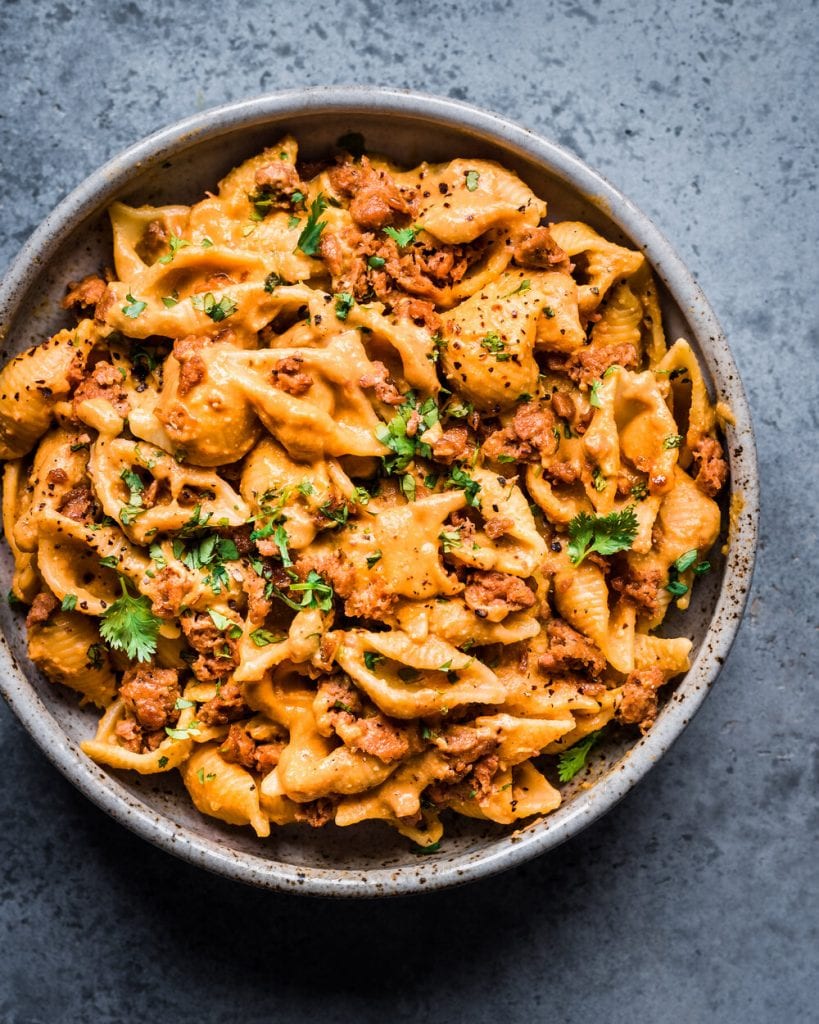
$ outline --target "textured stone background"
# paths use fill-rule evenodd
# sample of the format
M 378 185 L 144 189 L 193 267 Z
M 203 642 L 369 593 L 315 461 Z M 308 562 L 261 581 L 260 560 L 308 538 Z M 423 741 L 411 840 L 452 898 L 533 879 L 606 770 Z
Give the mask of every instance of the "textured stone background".
M 571 843 L 515 872 L 459 891 L 380 904 L 330 904 L 268 895 L 196 871 L 135 839 L 85 801 L 51 768 L 4 707 L 0 708 L 3 784 L 0 788 L 0 1018 L 4 1023 L 199 1018 L 209 1021 L 539 1021 L 761 1022 L 817 1019 L 817 755 L 815 653 L 815 507 L 804 499 L 806 480 L 815 473 L 817 286 L 817 4 L 809 1 L 635 3 L 574 0 L 552 5 L 524 0 L 380 3 L 370 0 L 310 3 L 38 2 L 4 0 L 0 9 L 0 140 L 1 266 L 58 200 L 102 161 L 148 132 L 204 107 L 278 88 L 338 82 L 392 84 L 462 98 L 503 113 L 563 143 L 606 174 L 654 218 L 698 275 L 726 329 L 755 409 L 764 487 L 763 532 L 754 593 L 738 640 L 713 695 L 670 754 L 616 810 Z

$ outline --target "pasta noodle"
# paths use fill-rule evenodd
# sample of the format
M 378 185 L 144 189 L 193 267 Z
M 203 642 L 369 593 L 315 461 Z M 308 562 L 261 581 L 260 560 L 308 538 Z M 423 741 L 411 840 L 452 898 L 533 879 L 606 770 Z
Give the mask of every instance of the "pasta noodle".
M 578 222 L 547 223 L 547 205 L 498 162 L 462 158 L 406 170 L 379 158 L 342 153 L 307 173 L 289 136 L 227 174 L 215 192 L 193 206 L 111 207 L 114 273 L 70 284 L 65 306 L 79 311 L 79 322 L 10 361 L 0 374 L 0 455 L 4 460 L 3 526 L 15 563 L 10 599 L 28 605 L 29 656 L 44 673 L 104 712 L 83 751 L 100 764 L 147 774 L 178 770 L 197 810 L 264 838 L 274 825 L 382 820 L 425 849 L 437 848 L 447 811 L 504 825 L 553 811 L 604 729 L 649 729 L 658 714 L 660 687 L 689 667 L 690 639 L 654 635 L 672 603 L 684 609 L 722 525 L 716 497 L 728 476 L 714 412 L 696 357 L 684 338 L 667 348 L 655 285 L 644 257 Z

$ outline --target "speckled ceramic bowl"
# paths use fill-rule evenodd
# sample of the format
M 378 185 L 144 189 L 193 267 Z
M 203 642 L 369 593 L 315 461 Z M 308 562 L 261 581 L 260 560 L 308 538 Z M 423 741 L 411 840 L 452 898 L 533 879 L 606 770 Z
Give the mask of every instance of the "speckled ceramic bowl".
M 751 579 L 756 538 L 757 496 L 755 449 L 748 407 L 734 362 L 716 318 L 693 278 L 648 218 L 607 182 L 566 150 L 496 116 L 453 101 L 394 91 L 336 87 L 275 94 L 205 112 L 149 137 L 106 164 L 69 195 L 36 231 L 9 270 L 0 289 L 0 336 L 4 337 L 2 359 L 65 326 L 59 304 L 66 283 L 111 262 L 107 205 L 117 197 L 135 203 L 194 202 L 232 166 L 289 131 L 296 133 L 306 157 L 323 155 L 345 132 L 362 132 L 369 147 L 406 164 L 464 156 L 496 158 L 514 169 L 548 202 L 551 219 L 585 219 L 605 234 L 643 249 L 663 285 L 663 304 L 669 337 L 686 336 L 695 344 L 716 392 L 731 404 L 737 423 L 727 434 L 732 492 L 741 494 L 745 504 L 732 529 L 727 557 L 711 557 L 716 570 L 699 582 L 690 611 L 668 622 L 669 632 L 693 636 L 695 657 L 690 671 L 678 683 L 649 734 L 636 743 L 601 747 L 592 758 L 591 787 L 568 787 L 563 806 L 547 818 L 532 820 L 515 830 L 461 819 L 450 822 L 440 852 L 420 856 L 387 827 L 374 822 L 348 829 L 280 828 L 266 841 L 198 815 L 175 777 L 141 777 L 101 769 L 79 751 L 78 742 L 93 733 L 95 716 L 40 677 L 26 657 L 22 621 L 3 604 L 0 616 L 4 637 L 0 651 L 0 688 L 12 709 L 57 768 L 101 808 L 142 837 L 199 866 L 258 886 L 324 896 L 355 897 L 413 893 L 458 884 L 516 865 L 568 839 L 612 807 L 656 763 L 688 723 L 717 676 L 736 633 Z M 2 554 L 3 593 L 9 588 L 10 557 Z

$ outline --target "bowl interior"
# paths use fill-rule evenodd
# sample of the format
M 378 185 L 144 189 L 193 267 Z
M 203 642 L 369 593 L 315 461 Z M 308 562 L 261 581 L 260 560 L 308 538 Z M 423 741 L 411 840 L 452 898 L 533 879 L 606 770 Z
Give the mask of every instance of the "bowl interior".
M 638 777 L 680 731 L 688 717 L 685 704 L 696 706 L 711 671 L 706 641 L 724 581 L 725 559 L 715 550 L 714 571 L 699 583 L 688 613 L 670 615 L 664 627 L 670 635 L 689 635 L 702 658 L 668 698 L 654 731 L 658 734 L 652 748 L 625 738 L 598 749 L 592 760 L 592 777 L 600 783 L 608 774 L 610 783 L 581 791 L 568 786 L 564 806 L 544 820 L 534 820 L 515 831 L 451 816 L 439 854 L 420 856 L 389 828 L 373 822 L 353 829 L 274 828 L 271 838 L 260 842 L 247 832 L 202 817 L 192 807 L 175 775 L 147 777 L 104 771 L 73 750 L 80 740 L 94 733 L 96 714 L 78 709 L 75 699 L 44 680 L 26 658 L 22 618 L 2 604 L 0 622 L 17 671 L 7 664 L 5 683 L 13 706 L 50 757 L 86 793 L 129 826 L 191 860 L 257 884 L 344 895 L 413 890 L 450 884 L 517 859 L 515 847 L 537 838 L 531 853 L 563 840 L 608 806 L 618 773 L 639 755 L 646 763 L 631 775 Z M 2 358 L 42 340 L 68 323 L 59 306 L 67 282 L 111 264 L 110 228 L 105 208 L 114 197 L 135 204 L 190 203 L 202 197 L 230 168 L 290 131 L 299 139 L 301 154 L 311 159 L 327 155 L 345 132 L 361 132 L 368 147 L 406 165 L 461 156 L 494 158 L 513 168 L 549 205 L 549 219 L 584 219 L 608 237 L 645 248 L 646 237 L 629 237 L 608 212 L 608 197 L 586 193 L 567 181 L 565 168 L 548 169 L 511 140 L 490 136 L 478 127 L 453 124 L 445 117 L 364 108 L 345 111 L 308 110 L 297 115 L 264 111 L 203 130 L 183 132 L 138 166 L 115 167 L 115 173 L 101 176 L 94 194 L 77 213 L 73 228 L 30 274 L 28 294 L 14 296 Z M 713 349 L 724 344 L 713 337 L 703 346 L 703 326 L 697 309 L 685 308 L 660 284 L 668 338 L 685 336 L 694 344 L 713 377 L 723 372 Z M 4 544 L 0 560 L 4 588 L 8 590 L 11 560 Z M 118 183 L 127 170 L 127 185 Z

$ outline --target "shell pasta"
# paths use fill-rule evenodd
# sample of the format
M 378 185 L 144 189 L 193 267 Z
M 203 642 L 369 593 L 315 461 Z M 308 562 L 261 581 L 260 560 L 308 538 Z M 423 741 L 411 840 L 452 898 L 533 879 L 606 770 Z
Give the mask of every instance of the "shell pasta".
M 149 775 L 178 770 L 197 810 L 265 838 L 274 826 L 383 821 L 426 850 L 437 848 L 447 811 L 504 825 L 553 811 L 607 728 L 647 732 L 658 714 L 661 687 L 689 667 L 690 639 L 655 635 L 672 604 L 685 609 L 722 526 L 716 498 L 728 478 L 714 409 L 695 355 L 684 338 L 667 346 L 654 281 L 642 254 L 603 237 L 584 222 L 548 222 L 546 204 L 517 175 L 493 161 L 464 159 L 403 169 L 382 158 L 341 150 L 320 164 L 301 164 L 296 139 L 287 137 L 233 170 L 194 206 L 111 207 L 113 270 L 69 284 L 64 304 L 78 322 L 10 361 L 0 373 L 0 455 L 3 459 L 3 528 L 15 562 L 10 600 L 27 606 L 29 657 L 47 676 L 101 711 L 96 733 L 81 746 L 99 764 Z

